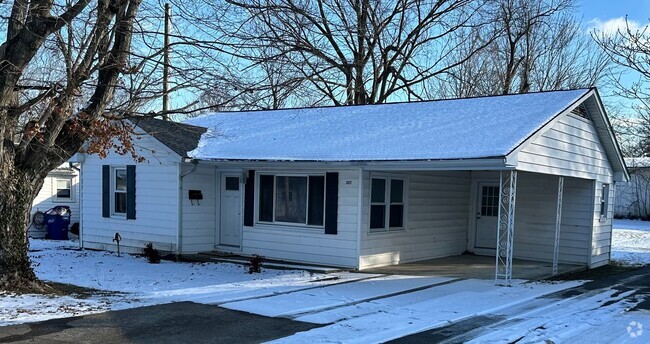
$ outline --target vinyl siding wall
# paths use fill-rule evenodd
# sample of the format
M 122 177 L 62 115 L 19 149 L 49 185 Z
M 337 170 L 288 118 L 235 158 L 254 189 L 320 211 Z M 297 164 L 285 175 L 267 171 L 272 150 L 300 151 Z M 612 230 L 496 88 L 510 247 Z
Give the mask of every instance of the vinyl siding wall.
M 611 240 L 614 186 L 612 169 L 592 121 L 570 114 L 562 117 L 548 130 L 519 152 L 517 170 L 559 175 L 584 179 L 594 180 L 591 186 L 592 204 L 591 212 L 592 216 L 592 239 L 591 256 L 588 261 L 590 268 L 605 264 L 609 261 L 609 255 Z M 603 183 L 610 185 L 609 213 L 603 220 L 599 214 L 600 204 L 600 191 Z
M 82 245 L 87 248 L 107 250 L 117 250 L 113 239 L 116 232 L 122 236 L 121 247 L 122 252 L 141 252 L 146 243 L 152 242 L 154 247 L 162 251 L 172 252 L 176 250 L 178 214 L 178 162 L 180 158 L 150 136 L 145 135 L 135 142 L 138 148 L 138 154 L 148 160 L 144 163 L 135 163 L 129 155 L 124 156 L 111 152 L 106 159 L 101 159 L 96 155 L 87 155 L 82 166 L 82 195 L 83 199 L 82 212 Z M 124 217 L 113 216 L 109 218 L 102 217 L 102 165 L 122 166 L 136 164 L 136 220 L 128 220 Z
M 552 261 L 554 249 L 557 205 L 558 176 L 524 173 L 518 173 L 515 222 L 514 257 L 540 261 Z M 591 218 L 590 205 L 592 201 L 591 188 L 594 182 L 572 178 L 565 178 L 564 183 L 560 237 L 559 262 L 572 263 L 587 265 L 588 261 L 590 240 L 590 224 Z
M 75 170 L 71 172 L 59 172 L 55 170 L 48 174 L 41 189 L 32 204 L 32 208 L 30 214 L 30 222 L 33 215 L 36 211 L 40 211 L 44 212 L 58 205 L 62 205 L 69 206 L 72 212 L 71 221 L 71 225 L 76 222 L 79 222 L 80 217 L 79 206 L 79 172 Z M 62 200 L 56 199 L 56 180 L 60 178 L 63 179 L 71 179 L 72 191 L 72 198 L 68 200 Z M 29 231 L 29 235 L 33 237 L 43 237 L 47 231 L 47 227 L 40 230 L 30 226 Z M 67 163 L 60 167 L 68 167 Z
M 256 224 L 251 227 L 244 227 L 242 253 L 247 254 L 257 254 L 270 258 L 309 263 L 355 268 L 357 263 L 358 175 L 358 170 L 347 170 L 331 171 L 326 172 L 339 172 L 338 211 L 338 226 L 336 235 L 325 234 L 322 228 L 312 228 L 271 224 Z
M 216 232 L 218 227 L 217 222 L 217 207 L 218 185 L 216 169 L 214 166 L 199 166 L 192 172 L 192 166 L 188 164 L 183 164 L 181 174 L 189 173 L 183 177 L 183 187 L 181 195 L 183 213 L 182 218 L 182 253 L 194 253 L 204 251 L 211 251 L 214 249 Z M 200 190 L 203 196 L 203 200 L 191 202 L 189 198 L 189 190 Z
M 592 254 L 589 267 L 593 268 L 604 265 L 608 263 L 611 255 L 611 240 L 615 189 L 614 184 L 609 184 L 609 194 L 603 196 L 602 189 L 603 182 L 595 182 L 595 188 L 594 206 L 593 215 Z M 606 198 L 608 205 L 606 214 L 601 214 L 600 207 L 602 197 Z
M 360 268 L 362 269 L 461 254 L 466 249 L 470 187 L 470 172 L 464 171 L 387 174 L 364 172 L 363 191 L 362 223 Z M 369 212 L 370 180 L 373 175 L 403 177 L 407 180 L 406 229 L 397 231 L 373 233 L 369 233 Z
M 517 170 L 597 180 L 601 182 L 611 183 L 613 176 L 612 169 L 599 139 L 595 128 L 592 122 L 586 119 L 569 114 L 563 117 L 545 132 L 521 151 L 518 155 L 518 161 Z

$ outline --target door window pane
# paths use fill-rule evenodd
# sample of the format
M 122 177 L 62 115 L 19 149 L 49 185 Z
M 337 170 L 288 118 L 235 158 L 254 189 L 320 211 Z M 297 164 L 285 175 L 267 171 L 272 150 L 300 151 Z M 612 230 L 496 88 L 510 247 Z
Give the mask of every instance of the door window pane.
M 325 176 L 309 176 L 309 197 L 308 224 L 311 225 L 322 226 L 324 221 L 323 222 L 324 214 L 324 198 Z
M 276 179 L 277 184 L 276 189 L 275 221 L 295 223 L 306 223 L 307 184 L 307 177 L 299 177 L 277 176 Z
M 270 175 L 260 175 L 259 196 L 259 221 L 273 222 L 273 198 L 274 180 L 274 176 Z
M 225 188 L 226 190 L 237 191 L 239 190 L 239 177 L 226 177 L 225 182 Z
M 498 216 L 499 198 L 499 186 L 483 186 L 482 189 L 480 212 L 480 216 Z

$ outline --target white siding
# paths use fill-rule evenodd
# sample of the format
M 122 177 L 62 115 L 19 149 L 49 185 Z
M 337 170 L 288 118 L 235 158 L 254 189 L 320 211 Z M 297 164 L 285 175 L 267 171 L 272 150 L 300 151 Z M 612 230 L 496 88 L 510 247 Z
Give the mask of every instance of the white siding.
M 552 127 L 521 150 L 518 154 L 517 170 L 574 177 L 578 178 L 595 180 L 590 192 L 594 196 L 591 209 L 593 226 L 591 256 L 589 260 L 590 268 L 608 263 L 611 239 L 611 221 L 613 213 L 613 171 L 610 164 L 593 123 L 589 120 L 568 114 L 560 118 Z M 603 183 L 610 184 L 610 212 L 603 220 L 599 214 L 600 202 L 600 189 Z
M 553 256 L 556 221 L 558 176 L 524 173 L 519 172 L 518 176 L 516 202 L 515 227 L 513 257 L 541 261 L 552 261 Z M 559 261 L 568 263 L 587 264 L 589 255 L 591 210 L 590 205 L 592 201 L 591 193 L 593 182 L 572 178 L 565 178 L 564 183 L 560 239 Z
M 591 244 L 592 255 L 590 263 L 590 268 L 594 268 L 609 263 L 610 256 L 613 210 L 614 196 L 615 192 L 613 184 L 610 184 L 609 190 L 609 194 L 603 196 L 602 191 L 602 187 L 603 183 L 599 182 L 595 183 L 595 194 L 593 208 L 593 222 L 592 245 Z M 607 214 L 600 214 L 600 204 L 602 197 L 606 197 L 608 205 L 607 208 Z
M 117 250 L 113 240 L 115 233 L 120 233 L 122 238 L 121 247 L 124 252 L 140 252 L 146 243 L 152 242 L 155 248 L 164 251 L 175 251 L 177 238 L 178 186 L 178 165 L 179 157 L 150 136 L 145 135 L 140 139 L 135 141 L 139 155 L 147 159 L 145 163 L 137 163 L 128 155 L 124 156 L 111 152 L 104 160 L 95 155 L 87 155 L 82 166 L 82 239 L 83 247 L 106 250 Z M 123 217 L 102 218 L 102 165 L 124 166 L 136 164 L 136 220 L 128 220 Z
M 72 172 L 61 172 L 56 170 L 49 173 L 45 179 L 42 187 L 32 204 L 32 208 L 30 214 L 30 219 L 36 211 L 40 211 L 44 212 L 57 205 L 65 205 L 70 207 L 72 213 L 71 220 L 71 225 L 76 222 L 79 222 L 80 215 L 79 210 L 79 172 L 72 170 Z M 71 179 L 72 187 L 72 198 L 69 200 L 64 200 L 56 199 L 56 186 L 55 182 L 57 178 Z M 29 231 L 29 235 L 33 237 L 43 237 L 46 232 L 46 228 L 39 230 L 30 226 Z M 67 168 L 69 163 L 66 163 L 60 167 L 63 168 Z
M 358 186 L 358 170 L 339 170 L 338 218 L 338 227 L 336 235 L 324 234 L 324 229 L 313 229 L 304 227 L 258 224 L 252 227 L 244 227 L 242 252 L 246 254 L 258 254 L 268 258 L 327 265 L 355 268 L 357 264 L 357 230 L 358 208 L 357 204 Z
M 565 115 L 549 129 L 519 152 L 517 170 L 574 177 L 578 178 L 591 179 L 611 183 L 613 172 L 601 143 L 592 122 L 573 115 Z
M 190 172 L 193 168 L 189 165 L 184 165 L 181 173 L 189 173 L 183 177 L 183 188 L 181 196 L 183 208 L 182 235 L 182 253 L 186 254 L 213 250 L 215 243 L 217 204 L 217 179 L 216 168 L 212 166 L 198 166 L 195 171 Z M 203 196 L 203 200 L 191 202 L 188 193 L 189 190 L 200 190 Z
M 465 250 L 467 241 L 467 217 L 469 209 L 470 173 L 466 171 L 450 171 L 446 172 L 415 173 L 401 174 L 408 179 L 407 216 L 407 229 L 393 232 L 369 233 L 369 212 L 370 180 L 371 176 L 367 171 L 364 175 L 363 202 L 360 266 L 361 269 L 461 254 Z

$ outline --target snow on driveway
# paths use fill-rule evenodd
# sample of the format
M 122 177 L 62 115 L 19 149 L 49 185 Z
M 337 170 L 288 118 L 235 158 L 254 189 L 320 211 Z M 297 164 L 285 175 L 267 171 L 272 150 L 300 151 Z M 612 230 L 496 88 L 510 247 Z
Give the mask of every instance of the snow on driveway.
M 379 343 L 442 326 L 474 316 L 493 313 L 501 309 L 528 302 L 538 297 L 571 287 L 577 286 L 581 282 L 549 283 L 524 283 L 524 281 L 515 281 L 513 287 L 497 287 L 492 280 L 476 280 L 470 279 L 421 291 L 416 295 L 406 294 L 353 307 L 372 311 L 330 325 L 299 333 L 271 342 L 277 343 Z M 303 318 L 299 320 L 307 320 L 310 318 Z
M 589 342 L 598 342 L 598 338 L 608 338 L 616 342 L 625 342 L 628 337 L 608 330 L 615 326 L 627 324 L 639 317 L 638 312 L 627 313 L 624 301 L 611 304 L 607 301 L 626 294 L 600 293 L 566 303 L 561 300 L 548 307 L 544 295 L 576 286 L 582 282 L 548 283 L 517 281 L 512 288 L 496 287 L 492 280 L 458 279 L 443 277 L 400 276 L 343 272 L 325 275 L 296 271 L 266 269 L 260 274 L 246 274 L 246 267 L 224 263 L 179 263 L 164 261 L 159 265 L 148 264 L 144 258 L 127 255 L 120 257 L 108 252 L 81 250 L 72 242 L 32 240 L 30 254 L 36 272 L 40 279 L 114 292 L 100 294 L 85 298 L 30 295 L 0 294 L 0 325 L 6 325 L 178 301 L 194 301 L 269 316 L 279 316 L 326 326 L 278 340 L 285 343 L 320 342 L 381 342 L 430 329 L 444 326 L 479 315 L 507 314 L 509 310 L 522 309 L 529 313 L 516 321 L 521 325 L 495 328 L 493 333 L 476 338 L 476 342 L 508 341 L 523 338 L 520 342 L 538 342 L 551 338 L 560 342 L 581 342 L 580 338 L 595 338 Z M 612 258 L 627 264 L 650 264 L 650 222 L 614 220 Z M 646 313 L 638 320 L 650 329 Z

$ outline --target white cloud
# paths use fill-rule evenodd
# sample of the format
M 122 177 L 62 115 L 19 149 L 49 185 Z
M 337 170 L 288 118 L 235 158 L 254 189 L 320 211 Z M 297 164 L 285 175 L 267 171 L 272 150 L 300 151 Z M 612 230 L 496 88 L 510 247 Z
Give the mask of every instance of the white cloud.
M 599 18 L 595 18 L 587 22 L 588 32 L 594 32 L 598 34 L 603 34 L 607 36 L 612 36 L 619 32 L 623 32 L 627 31 L 628 27 L 633 32 L 647 28 L 647 25 L 642 25 L 640 22 L 622 17 L 617 17 L 604 20 Z

